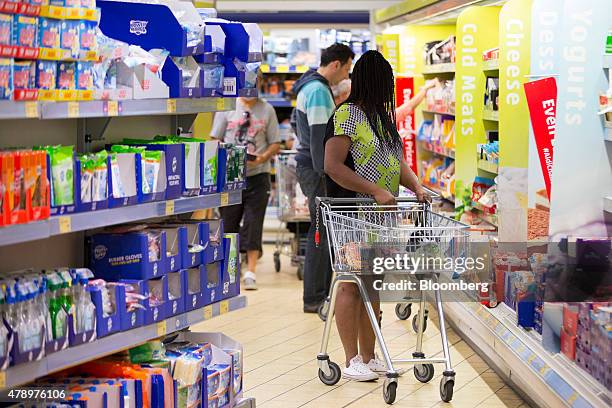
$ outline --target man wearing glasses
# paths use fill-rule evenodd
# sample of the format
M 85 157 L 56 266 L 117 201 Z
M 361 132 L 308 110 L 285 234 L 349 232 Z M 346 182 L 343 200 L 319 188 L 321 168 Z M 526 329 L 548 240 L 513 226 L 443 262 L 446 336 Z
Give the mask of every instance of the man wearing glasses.
M 264 218 L 269 198 L 271 185 L 270 178 L 270 159 L 280 150 L 280 139 L 278 121 L 273 107 L 268 103 L 258 98 L 238 98 L 235 111 L 225 112 L 218 112 L 215 116 L 211 132 L 212 137 L 226 143 L 247 147 L 247 187 L 243 192 L 241 204 L 220 208 L 221 214 L 224 221 L 226 232 L 240 233 L 240 240 L 241 252 L 247 252 L 247 270 L 243 275 L 243 288 L 247 290 L 256 290 L 256 263 L 262 252 L 262 238 Z

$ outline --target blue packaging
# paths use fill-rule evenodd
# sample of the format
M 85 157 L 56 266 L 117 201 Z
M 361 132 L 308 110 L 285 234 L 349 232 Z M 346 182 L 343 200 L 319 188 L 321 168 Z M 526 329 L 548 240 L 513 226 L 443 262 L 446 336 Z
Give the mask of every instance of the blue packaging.
M 205 282 L 203 290 L 203 298 L 204 306 L 214 303 L 223 299 L 223 273 L 224 265 L 223 261 L 200 266 L 205 270 Z
M 205 292 L 207 275 L 205 265 L 196 267 L 185 270 L 183 289 L 184 287 L 185 312 L 201 308 L 206 305 L 204 296 Z
M 183 313 L 185 310 L 185 298 L 186 290 L 184 286 L 186 282 L 186 278 L 185 276 L 187 272 L 184 270 L 178 270 L 180 271 L 169 273 L 167 274 L 168 286 L 168 294 L 169 306 L 167 310 L 168 314 L 168 317 Z
M 78 58 L 80 53 L 79 26 L 79 21 L 75 20 L 61 20 L 60 41 L 60 48 L 69 51 L 70 56 L 74 58 Z
M 144 325 L 152 324 L 165 319 L 167 316 L 167 310 L 169 306 L 168 295 L 168 281 L 166 276 L 161 277 L 156 279 L 151 279 L 143 281 L 139 280 L 123 280 L 123 282 L 130 284 L 138 284 L 141 290 L 140 293 L 146 297 L 144 301 L 145 306 L 144 315 Z
M 57 78 L 57 63 L 54 61 L 47 61 L 39 60 L 36 64 L 36 69 L 35 88 L 46 90 L 53 90 L 56 88 Z
M 36 65 L 34 61 L 15 61 L 13 64 L 13 81 L 14 89 L 34 89 L 35 87 Z
M 102 295 L 102 289 L 98 287 L 91 287 L 90 292 L 92 301 L 96 309 L 96 328 L 97 338 L 103 337 L 118 331 L 120 330 L 120 325 L 121 321 L 120 314 L 120 310 L 118 306 L 118 300 L 122 295 L 125 300 L 125 292 L 124 288 L 116 285 L 108 286 L 108 293 L 110 298 L 110 302 L 113 307 L 112 313 L 105 315 L 103 311 L 104 309 L 104 303 Z
M 49 48 L 53 48 L 55 49 L 60 48 L 60 35 L 61 25 L 60 20 L 53 19 L 49 18 L 44 18 L 40 17 L 39 21 L 38 42 L 40 47 Z
M 13 91 L 13 59 L 1 58 L 0 61 L 0 100 L 5 99 L 11 99 Z
M 144 281 L 140 280 L 141 281 L 132 281 L 126 282 L 120 281 L 118 285 L 117 300 L 117 304 L 120 314 L 120 330 L 125 331 L 133 328 L 142 326 L 144 324 L 145 316 L 145 310 L 138 308 L 132 310 L 128 310 L 128 305 L 126 301 L 126 293 L 130 287 L 133 293 L 142 294 L 144 291 Z M 143 306 L 144 301 L 138 302 Z
M 158 278 L 166 273 L 166 248 L 165 231 L 147 230 L 143 232 L 132 232 L 123 234 L 109 233 L 95 234 L 91 240 L 91 264 L 97 277 L 101 277 L 107 280 L 113 281 L 121 279 L 147 279 Z
M 217 262 L 221 260 L 225 259 L 224 247 L 223 246 L 224 228 L 224 224 L 222 219 L 218 219 L 214 220 L 207 220 L 208 230 L 208 245 L 206 246 L 205 263 L 210 263 Z
M 82 61 L 76 63 L 76 76 L 75 81 L 77 90 L 94 90 L 93 71 L 93 62 Z
M 222 295 L 223 299 L 234 297 L 240 294 L 241 265 L 240 260 L 240 238 L 238 233 L 228 233 L 224 235 L 224 245 L 225 259 L 223 262 L 223 267 L 222 282 L 223 280 Z
M 80 21 L 79 28 L 79 35 L 80 49 L 88 51 L 96 49 L 96 29 L 97 23 L 93 21 L 84 20 Z
M 179 224 L 165 224 L 164 228 L 174 227 L 177 228 L 180 257 L 182 269 L 187 269 L 195 267 L 203 263 L 206 252 L 206 248 L 208 243 L 208 225 L 204 222 L 192 221 Z
M 13 17 L 10 15 L 0 14 L 0 45 L 12 45 L 12 33 Z
M 58 62 L 57 77 L 57 83 L 56 88 L 62 90 L 72 90 L 76 89 L 76 64 L 73 62 Z
M 37 34 L 38 19 L 35 17 L 31 17 L 20 15 L 14 15 L 13 26 L 13 45 L 27 47 L 38 47 Z

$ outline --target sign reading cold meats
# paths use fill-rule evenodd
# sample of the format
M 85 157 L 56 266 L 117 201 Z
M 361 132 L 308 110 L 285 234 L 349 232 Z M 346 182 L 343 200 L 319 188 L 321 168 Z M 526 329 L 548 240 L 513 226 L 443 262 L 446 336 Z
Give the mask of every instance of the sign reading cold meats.
M 545 243 L 548 239 L 549 232 L 551 183 L 553 168 L 553 144 L 554 134 L 552 125 L 554 121 L 556 130 L 556 78 L 558 78 L 559 63 L 561 26 L 561 16 L 564 0 L 535 0 L 533 4 L 531 13 L 531 71 L 530 82 L 524 85 L 527 101 L 529 105 L 532 124 L 529 130 L 528 185 L 528 240 L 532 242 L 537 241 Z M 546 123 L 546 130 L 541 126 Z

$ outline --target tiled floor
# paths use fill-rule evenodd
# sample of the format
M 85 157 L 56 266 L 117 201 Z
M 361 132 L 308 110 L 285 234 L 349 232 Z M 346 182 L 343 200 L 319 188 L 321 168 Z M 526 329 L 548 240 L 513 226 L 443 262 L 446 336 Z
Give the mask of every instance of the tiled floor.
M 322 384 L 317 377 L 316 356 L 319 350 L 323 324 L 316 315 L 302 313 L 301 286 L 287 257 L 281 258 L 284 263 L 281 273 L 275 273 L 272 266 L 272 248 L 268 247 L 258 267 L 258 291 L 247 292 L 249 304 L 246 309 L 231 313 L 193 327 L 192 330 L 221 331 L 244 344 L 245 395 L 256 398 L 257 408 L 291 408 L 295 407 L 330 408 L 342 407 L 361 408 L 387 407 L 382 397 L 382 380 L 370 383 L 358 383 L 342 380 L 333 387 Z M 456 334 L 448 329 L 453 364 L 457 374 L 453 400 L 449 404 L 441 402 L 439 395 L 439 381 L 443 366 L 437 365 L 435 378 L 428 384 L 419 383 L 410 370 L 399 380 L 395 407 L 441 407 L 524 408 L 529 406 Z M 410 358 L 416 341 L 409 323 L 400 321 L 395 317 L 392 304 L 384 306 L 383 332 L 392 355 Z M 427 355 L 441 355 L 442 348 L 436 325 L 430 324 L 427 329 L 424 350 Z M 330 343 L 331 360 L 341 363 L 343 354 L 334 326 Z M 433 322 L 437 319 L 436 314 L 430 313 Z

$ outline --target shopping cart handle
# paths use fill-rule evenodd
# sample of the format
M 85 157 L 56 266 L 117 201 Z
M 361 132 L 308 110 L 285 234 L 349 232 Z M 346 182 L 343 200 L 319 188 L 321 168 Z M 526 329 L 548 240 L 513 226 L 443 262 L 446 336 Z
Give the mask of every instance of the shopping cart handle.
M 297 152 L 297 150 L 281 150 L 276 154 L 281 155 L 289 155 L 296 154 Z
M 322 197 L 316 197 L 316 205 L 320 205 L 321 203 L 326 204 L 376 204 L 375 199 L 371 198 L 344 198 Z M 396 197 L 395 199 L 397 203 L 408 202 L 416 202 L 416 196 L 412 196 L 410 197 Z M 433 199 L 438 199 L 439 195 L 432 196 Z

